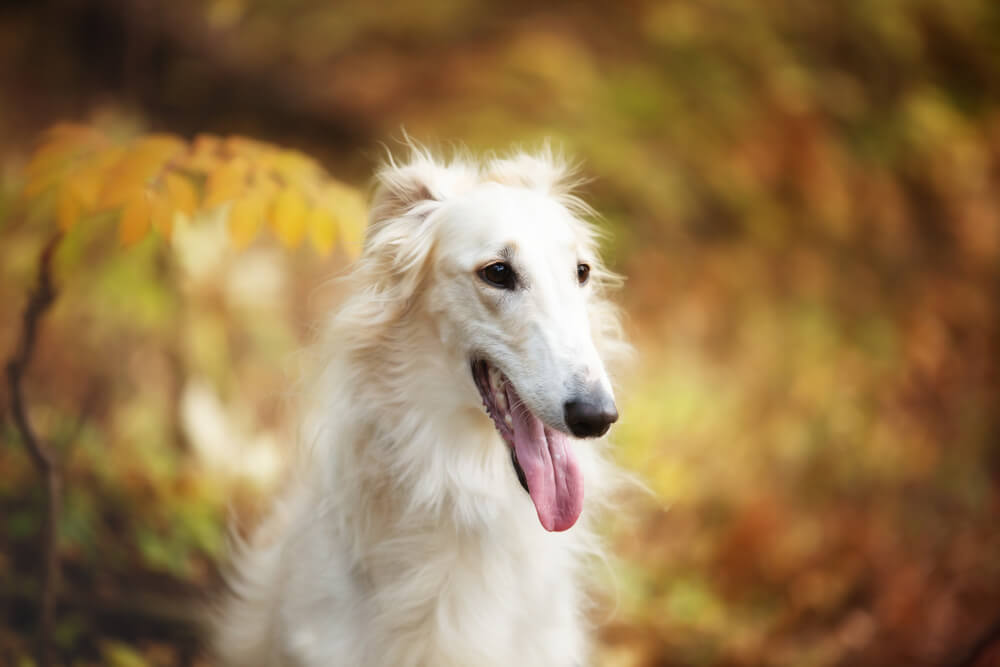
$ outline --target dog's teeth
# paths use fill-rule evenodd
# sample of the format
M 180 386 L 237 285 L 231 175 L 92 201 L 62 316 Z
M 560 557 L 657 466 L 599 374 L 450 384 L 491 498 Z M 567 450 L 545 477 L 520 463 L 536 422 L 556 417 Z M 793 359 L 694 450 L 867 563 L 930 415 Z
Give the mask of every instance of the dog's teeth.
M 512 417 L 509 413 L 504 415 L 504 420 L 507 425 L 511 427 L 513 427 L 513 422 Z

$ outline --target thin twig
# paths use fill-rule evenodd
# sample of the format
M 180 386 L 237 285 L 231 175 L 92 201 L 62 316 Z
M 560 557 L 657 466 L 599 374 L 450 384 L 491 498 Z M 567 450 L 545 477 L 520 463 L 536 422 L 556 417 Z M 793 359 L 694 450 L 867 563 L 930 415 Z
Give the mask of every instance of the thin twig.
M 40 598 L 39 644 L 38 653 L 39 664 L 45 667 L 51 663 L 51 640 L 59 582 L 58 527 L 61 504 L 61 478 L 59 462 L 51 448 L 36 435 L 28 416 L 23 393 L 23 380 L 36 345 L 40 320 L 52 304 L 56 296 L 51 273 L 52 257 L 63 235 L 56 233 L 44 247 L 38 262 L 37 284 L 30 295 L 22 317 L 21 333 L 16 351 L 6 367 L 10 393 L 10 407 L 12 416 L 25 448 L 38 472 L 44 479 L 47 495 L 46 511 L 42 546 L 43 570 Z

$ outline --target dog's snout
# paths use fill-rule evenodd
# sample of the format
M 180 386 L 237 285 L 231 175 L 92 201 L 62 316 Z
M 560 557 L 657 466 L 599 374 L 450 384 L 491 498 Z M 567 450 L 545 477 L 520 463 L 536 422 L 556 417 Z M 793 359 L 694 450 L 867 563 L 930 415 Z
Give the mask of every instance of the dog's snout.
M 606 433 L 610 427 L 619 417 L 616 406 L 611 396 L 603 390 L 595 390 L 564 403 L 564 420 L 571 433 L 579 438 L 598 437 Z

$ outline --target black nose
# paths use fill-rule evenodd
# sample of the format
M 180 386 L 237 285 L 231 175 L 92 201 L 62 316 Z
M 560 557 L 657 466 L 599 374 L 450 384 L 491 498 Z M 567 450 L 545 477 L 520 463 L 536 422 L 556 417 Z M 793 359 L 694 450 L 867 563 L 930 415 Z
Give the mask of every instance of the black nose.
M 616 422 L 619 416 L 613 400 L 607 393 L 599 390 L 564 403 L 564 420 L 573 435 L 580 438 L 593 437 L 598 437 L 606 433 L 612 423 Z

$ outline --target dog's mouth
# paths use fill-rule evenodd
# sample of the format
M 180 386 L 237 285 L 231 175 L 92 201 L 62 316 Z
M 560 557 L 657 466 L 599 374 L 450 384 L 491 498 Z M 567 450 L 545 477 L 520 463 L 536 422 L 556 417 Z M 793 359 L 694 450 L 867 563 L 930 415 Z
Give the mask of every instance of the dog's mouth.
M 472 361 L 472 375 L 486 409 L 500 435 L 510 448 L 512 464 L 522 486 L 532 499 L 542 526 L 548 531 L 564 531 L 575 524 L 582 509 L 583 493 L 583 479 L 568 435 L 558 430 L 550 428 L 534 415 L 518 395 L 513 385 L 501 371 L 486 361 L 480 359 Z

